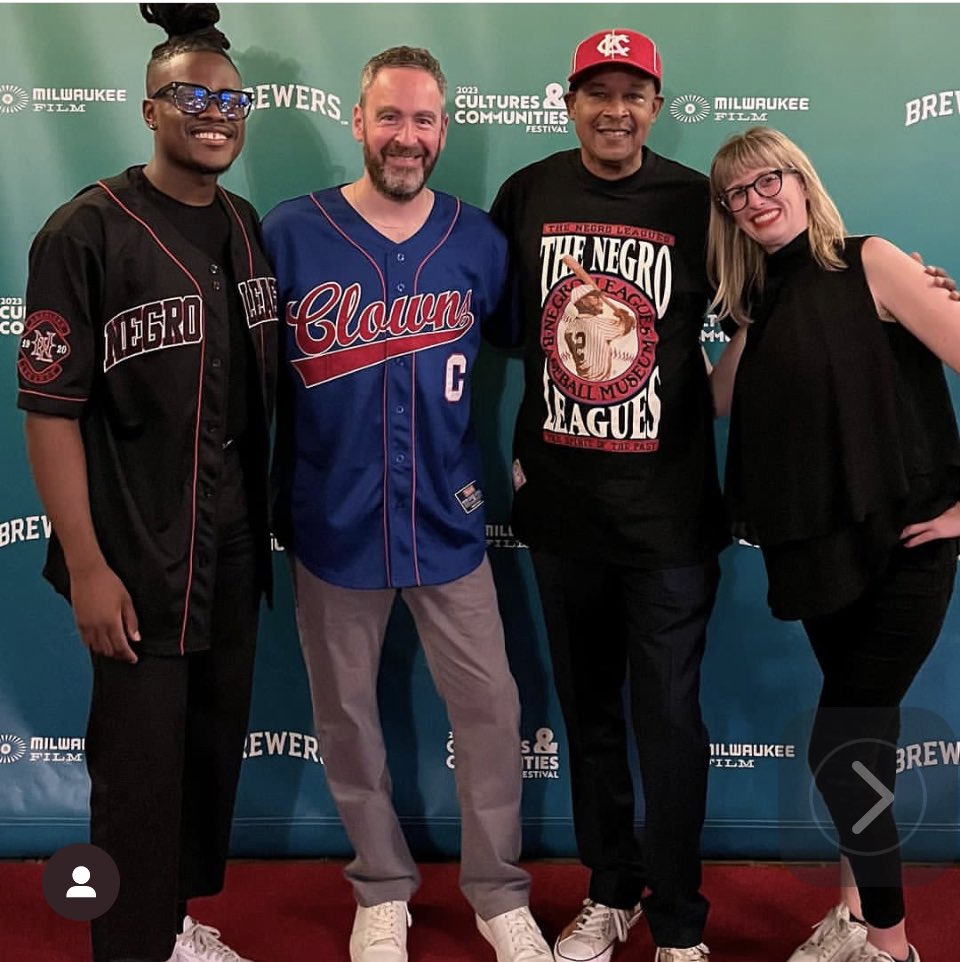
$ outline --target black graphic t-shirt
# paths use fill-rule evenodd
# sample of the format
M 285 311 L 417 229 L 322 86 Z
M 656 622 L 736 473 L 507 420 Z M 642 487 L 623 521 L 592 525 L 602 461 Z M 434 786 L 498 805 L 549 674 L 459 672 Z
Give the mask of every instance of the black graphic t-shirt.
M 554 155 L 515 174 L 502 186 L 491 212 L 510 242 L 519 341 L 523 344 L 525 387 L 514 440 L 514 530 L 530 546 L 588 555 L 602 553 L 607 560 L 644 567 L 670 567 L 698 562 L 727 542 L 714 451 L 712 406 L 699 338 L 709 294 L 704 265 L 709 207 L 708 182 L 703 175 L 645 149 L 641 169 L 620 181 L 607 181 L 587 172 L 577 149 Z

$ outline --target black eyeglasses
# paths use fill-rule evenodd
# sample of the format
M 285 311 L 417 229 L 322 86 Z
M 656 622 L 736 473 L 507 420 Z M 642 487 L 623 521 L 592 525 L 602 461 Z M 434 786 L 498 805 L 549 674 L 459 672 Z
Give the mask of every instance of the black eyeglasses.
M 794 173 L 799 175 L 799 171 L 792 167 L 783 168 L 771 170 L 757 177 L 752 183 L 722 191 L 717 196 L 717 201 L 731 213 L 739 212 L 747 206 L 748 200 L 748 191 L 752 188 L 760 198 L 771 198 L 778 195 L 782 188 L 784 173 Z
M 150 99 L 157 99 L 170 94 L 174 104 L 179 111 L 191 115 L 198 115 L 205 111 L 212 99 L 223 117 L 228 120 L 236 121 L 247 117 L 253 105 L 253 96 L 250 91 L 229 89 L 212 91 L 204 86 L 182 82 L 172 82 L 158 89 Z

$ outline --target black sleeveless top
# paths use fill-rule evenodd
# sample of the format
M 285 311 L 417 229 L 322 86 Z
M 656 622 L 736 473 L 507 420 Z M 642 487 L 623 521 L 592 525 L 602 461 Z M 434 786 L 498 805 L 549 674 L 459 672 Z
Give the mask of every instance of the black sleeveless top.
M 860 259 L 865 237 L 847 238 L 843 254 L 847 270 L 824 271 L 811 256 L 806 232 L 767 259 L 765 289 L 756 302 L 735 382 L 726 473 L 726 496 L 736 535 L 762 547 L 769 580 L 769 600 L 774 616 L 788 620 L 826 614 L 854 601 L 884 568 L 905 524 L 934 517 L 955 501 L 960 493 L 960 438 L 941 362 L 903 326 L 879 320 Z

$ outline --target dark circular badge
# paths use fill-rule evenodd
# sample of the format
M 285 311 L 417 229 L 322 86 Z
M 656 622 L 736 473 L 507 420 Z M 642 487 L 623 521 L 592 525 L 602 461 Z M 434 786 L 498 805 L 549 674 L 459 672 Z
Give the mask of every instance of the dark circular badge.
M 57 914 L 74 921 L 88 921 L 102 915 L 112 907 L 118 895 L 120 882 L 118 869 L 113 859 L 103 850 L 96 846 L 88 844 L 75 844 L 59 849 L 48 861 L 42 877 L 42 887 L 46 901 Z

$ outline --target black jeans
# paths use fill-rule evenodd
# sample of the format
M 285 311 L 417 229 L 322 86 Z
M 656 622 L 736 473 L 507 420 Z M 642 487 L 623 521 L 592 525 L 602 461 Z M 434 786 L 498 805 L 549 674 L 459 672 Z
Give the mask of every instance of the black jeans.
M 93 662 L 93 688 L 86 742 L 86 759 L 91 781 L 90 841 L 112 855 L 120 872 L 120 893 L 112 909 L 91 924 L 94 962 L 166 962 L 172 954 L 183 904 L 190 897 L 215 894 L 222 888 L 237 784 L 249 713 L 261 584 L 257 574 L 255 543 L 248 519 L 238 457 L 231 455 L 218 509 L 220 532 L 209 650 L 180 656 L 141 655 L 136 666 L 95 655 Z
M 532 554 L 551 649 L 554 675 L 569 741 L 575 831 L 580 859 L 591 871 L 589 898 L 614 908 L 631 908 L 641 900 L 657 946 L 689 947 L 701 942 L 709 903 L 701 893 L 700 836 L 704 818 L 710 747 L 699 704 L 700 673 L 707 624 L 714 602 L 719 575 L 717 560 L 669 570 L 642 570 L 534 550 Z M 636 836 L 634 787 L 628 763 L 627 727 L 623 707 L 623 686 L 626 679 L 646 807 L 642 847 Z
M 825 677 L 811 737 L 809 763 L 838 833 L 841 852 L 848 857 L 856 880 L 866 921 L 879 928 L 892 927 L 905 917 L 898 835 L 892 809 L 889 805 L 866 827 L 857 824 L 878 800 L 878 793 L 852 768 L 858 761 L 892 792 L 896 776 L 896 746 L 900 729 L 900 703 L 939 635 L 954 586 L 957 551 L 956 538 L 909 548 L 897 547 L 885 572 L 853 603 L 835 613 L 802 622 Z

